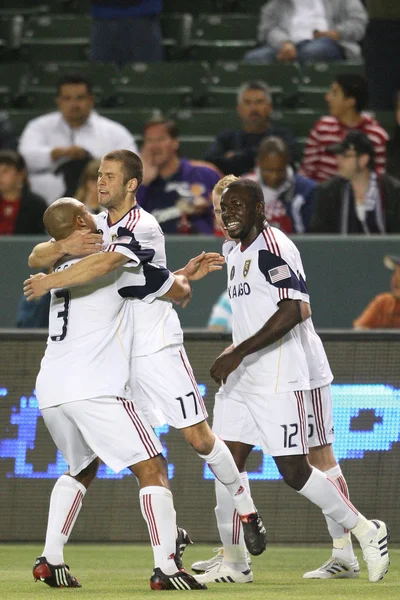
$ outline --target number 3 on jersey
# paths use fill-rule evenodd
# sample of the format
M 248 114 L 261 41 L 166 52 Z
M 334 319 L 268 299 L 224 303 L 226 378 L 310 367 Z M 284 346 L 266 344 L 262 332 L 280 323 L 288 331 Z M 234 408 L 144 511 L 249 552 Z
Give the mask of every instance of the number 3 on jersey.
M 63 306 L 62 310 L 57 313 L 57 318 L 62 319 L 62 327 L 61 334 L 51 336 L 51 341 L 60 341 L 64 340 L 67 334 L 68 322 L 69 313 L 71 297 L 69 289 L 60 289 L 62 290 L 57 290 L 54 294 L 57 299 L 63 299 Z

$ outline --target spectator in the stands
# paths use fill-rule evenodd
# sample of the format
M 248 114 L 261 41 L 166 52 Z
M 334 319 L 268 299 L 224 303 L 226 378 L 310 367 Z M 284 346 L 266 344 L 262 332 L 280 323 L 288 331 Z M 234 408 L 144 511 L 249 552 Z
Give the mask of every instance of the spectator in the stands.
M 92 214 L 97 214 L 103 210 L 98 201 L 98 190 L 97 188 L 98 172 L 101 160 L 97 159 L 92 159 L 86 166 L 81 175 L 79 186 L 73 197 L 82 202 Z
M 258 181 L 263 191 L 265 206 L 265 214 L 269 224 L 280 229 L 286 233 L 304 233 L 308 231 L 312 214 L 314 209 L 316 183 L 312 180 L 303 176 L 296 174 L 290 164 L 290 157 L 287 145 L 281 138 L 272 136 L 267 138 L 260 144 L 257 155 L 256 170 L 245 177 Z
M 12 123 L 7 112 L 1 110 L 0 115 L 0 149 L 17 150 L 17 137 Z
M 363 234 L 368 235 L 373 234 L 400 233 L 400 181 L 386 174 L 378 175 L 374 169 L 374 146 L 370 139 L 360 131 L 351 131 L 341 143 L 332 146 L 328 149 L 338 157 L 338 175 L 318 186 L 317 193 L 316 205 L 311 224 L 311 231 L 317 233 Z
M 143 181 L 137 193 L 137 200 L 144 209 L 153 214 L 160 224 L 165 233 L 188 234 L 213 234 L 213 213 L 211 203 L 211 193 L 214 186 L 220 178 L 220 172 L 211 164 L 200 161 L 192 161 L 179 157 L 179 137 L 176 123 L 170 120 L 160 118 L 151 120 L 145 124 L 143 132 L 143 145 L 141 152 L 144 168 Z
M 361 55 L 361 49 L 359 43 L 364 36 L 368 20 L 368 16 L 361 0 L 271 0 L 262 7 L 258 31 L 258 41 L 263 45 L 247 53 L 244 58 L 245 62 L 252 63 L 289 62 L 297 61 L 302 65 L 315 62 L 351 59 L 358 59 Z
M 324 181 L 337 173 L 337 162 L 335 157 L 325 151 L 329 145 L 342 141 L 346 134 L 354 130 L 363 132 L 371 139 L 375 150 L 375 166 L 377 173 L 381 174 L 385 172 L 386 158 L 386 145 L 388 138 L 388 134 L 371 115 L 363 112 L 367 106 L 368 96 L 368 81 L 364 76 L 357 74 L 341 74 L 336 76 L 326 96 L 330 114 L 319 119 L 311 130 L 305 147 L 301 169 L 301 173 L 318 182 Z
M 355 329 L 400 329 L 400 256 L 389 255 L 384 257 L 384 266 L 393 271 L 391 282 L 391 292 L 381 293 L 374 298 L 359 317 L 354 321 L 353 325 Z
M 205 159 L 213 163 L 225 174 L 233 173 L 238 176 L 248 172 L 254 168 L 257 150 L 262 139 L 269 136 L 278 136 L 285 140 L 293 157 L 295 153 L 296 140 L 291 132 L 286 128 L 274 123 L 270 119 L 273 108 L 271 93 L 267 85 L 261 81 L 245 82 L 238 91 L 237 104 L 237 109 L 242 125 L 240 129 L 225 130 L 219 133 L 206 152 Z
M 47 207 L 45 200 L 39 196 L 30 191 L 28 182 L 25 162 L 22 156 L 15 151 L 11 150 L 0 150 L 0 235 L 29 234 L 38 234 L 45 233 L 45 229 L 43 223 L 43 215 Z
M 32 189 L 43 196 L 49 204 L 63 196 L 72 196 L 76 190 L 82 170 L 91 158 L 99 158 L 111 150 L 122 148 L 137 152 L 137 147 L 131 133 L 121 124 L 100 115 L 93 109 L 94 101 L 91 81 L 77 73 L 62 77 L 57 84 L 56 101 L 58 110 L 33 119 L 27 124 L 20 138 L 19 150 L 26 160 Z
M 395 124 L 393 132 L 388 142 L 387 147 L 387 173 L 399 179 L 400 179 L 400 91 L 396 94 L 395 113 Z
M 160 15 L 162 7 L 162 0 L 92 0 L 91 60 L 99 62 L 113 62 L 120 65 L 133 62 L 153 62 L 162 61 L 164 57 L 160 21 Z

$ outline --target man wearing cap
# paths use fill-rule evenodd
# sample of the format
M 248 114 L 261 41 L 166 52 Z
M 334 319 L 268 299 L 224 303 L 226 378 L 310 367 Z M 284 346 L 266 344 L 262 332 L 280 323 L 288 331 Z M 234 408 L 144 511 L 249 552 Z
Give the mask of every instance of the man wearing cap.
M 351 131 L 342 142 L 328 148 L 329 152 L 337 156 L 338 166 L 338 175 L 319 185 L 317 189 L 316 205 L 311 224 L 311 231 L 315 233 L 368 234 L 400 233 L 400 181 L 386 174 L 377 174 L 374 169 L 375 163 L 374 159 L 375 155 L 374 147 L 370 139 L 363 133 L 359 131 Z
M 384 258 L 384 265 L 388 268 L 393 271 L 391 282 L 391 291 L 377 295 L 370 303 L 359 317 L 353 323 L 354 329 L 400 329 L 400 256 L 395 256 L 391 255 Z

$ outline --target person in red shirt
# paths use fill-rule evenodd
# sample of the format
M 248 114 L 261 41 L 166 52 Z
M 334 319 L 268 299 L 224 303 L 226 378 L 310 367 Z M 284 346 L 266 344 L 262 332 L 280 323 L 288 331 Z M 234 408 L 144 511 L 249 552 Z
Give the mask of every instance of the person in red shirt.
M 4 150 L 0 152 L 0 235 L 29 234 L 38 234 L 45 233 L 43 222 L 43 215 L 47 207 L 45 200 L 41 197 L 31 192 L 28 185 L 26 167 L 25 162 L 22 156 L 16 152 L 11 150 Z
M 307 141 L 300 170 L 302 174 L 318 182 L 322 182 L 337 174 L 337 164 L 336 157 L 326 152 L 326 148 L 334 144 L 340 143 L 350 131 L 358 130 L 366 134 L 371 140 L 374 146 L 375 154 L 375 170 L 380 175 L 385 172 L 386 160 L 386 144 L 389 138 L 387 133 L 372 116 L 364 112 L 368 99 L 368 81 L 364 76 L 356 74 L 341 74 L 336 76 L 326 96 L 326 100 L 329 108 L 330 116 L 323 116 L 316 123 L 310 132 Z
M 354 328 L 359 330 L 366 329 L 400 329 L 400 256 L 389 255 L 384 258 L 384 265 L 388 268 L 393 271 L 391 282 L 391 292 L 383 293 L 376 296 L 370 303 L 363 312 L 353 323 Z

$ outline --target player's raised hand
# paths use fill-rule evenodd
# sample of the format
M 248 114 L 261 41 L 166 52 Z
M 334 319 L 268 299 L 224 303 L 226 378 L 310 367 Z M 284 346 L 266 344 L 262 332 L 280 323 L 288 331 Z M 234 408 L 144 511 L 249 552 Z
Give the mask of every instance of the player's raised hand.
M 210 374 L 212 378 L 216 383 L 220 384 L 225 383 L 229 375 L 239 366 L 243 359 L 232 344 L 231 346 L 224 350 L 222 354 L 216 359 L 210 370 Z
M 96 253 L 102 251 L 103 241 L 102 234 L 91 233 L 89 229 L 75 230 L 71 235 L 62 242 L 62 248 L 65 254 L 76 256 L 84 256 Z
M 183 271 L 190 281 L 199 280 L 206 276 L 209 272 L 220 270 L 225 262 L 224 258 L 219 253 L 211 252 L 207 253 L 203 251 L 200 255 L 191 259 L 182 271 Z
M 24 294 L 28 301 L 40 298 L 48 292 L 48 288 L 46 286 L 46 282 L 47 276 L 43 273 L 38 273 L 30 276 L 30 278 L 24 281 Z

